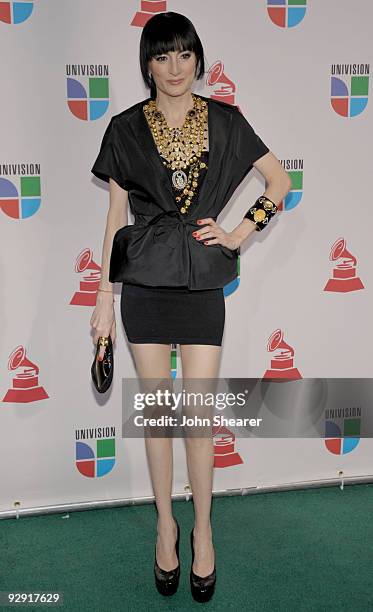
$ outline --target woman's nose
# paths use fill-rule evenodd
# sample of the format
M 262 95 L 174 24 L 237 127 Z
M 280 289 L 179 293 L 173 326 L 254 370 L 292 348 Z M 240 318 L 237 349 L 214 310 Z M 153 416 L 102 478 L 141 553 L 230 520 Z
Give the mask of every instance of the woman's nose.
M 172 62 L 171 61 L 170 72 L 173 76 L 177 76 L 180 72 L 180 68 L 178 63 L 176 60 Z

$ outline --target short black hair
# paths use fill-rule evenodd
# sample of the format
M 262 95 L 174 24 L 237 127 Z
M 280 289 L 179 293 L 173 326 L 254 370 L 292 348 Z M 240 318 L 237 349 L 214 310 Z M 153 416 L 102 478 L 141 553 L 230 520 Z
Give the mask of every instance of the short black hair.
M 204 53 L 202 44 L 193 24 L 187 17 L 181 14 L 169 11 L 169 12 L 158 13 L 148 20 L 142 31 L 140 42 L 140 63 L 141 71 L 145 85 L 151 90 L 151 98 L 155 100 L 156 94 L 156 86 L 153 78 L 149 76 L 148 62 L 155 56 L 164 54 L 171 51 L 190 51 L 195 53 L 196 57 L 196 80 L 203 78 L 205 72 Z

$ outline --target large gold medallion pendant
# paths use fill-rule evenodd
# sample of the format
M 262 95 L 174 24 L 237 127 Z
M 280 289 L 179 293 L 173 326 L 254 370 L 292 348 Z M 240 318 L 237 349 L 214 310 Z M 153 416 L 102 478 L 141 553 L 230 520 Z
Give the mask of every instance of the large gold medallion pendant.
M 187 183 L 187 177 L 185 172 L 179 169 L 175 171 L 174 171 L 172 175 L 172 182 L 175 189 L 179 190 L 183 190 L 185 187 Z

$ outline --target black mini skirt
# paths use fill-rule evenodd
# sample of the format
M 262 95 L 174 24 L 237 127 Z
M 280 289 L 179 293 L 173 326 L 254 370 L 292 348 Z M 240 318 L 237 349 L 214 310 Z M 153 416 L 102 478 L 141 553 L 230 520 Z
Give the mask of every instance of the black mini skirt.
M 225 300 L 223 288 L 219 288 L 203 290 L 191 290 L 186 287 L 153 287 L 129 283 L 123 283 L 121 297 L 121 315 L 124 328 L 129 342 L 133 343 L 194 344 L 221 345 L 224 331 L 225 315 Z

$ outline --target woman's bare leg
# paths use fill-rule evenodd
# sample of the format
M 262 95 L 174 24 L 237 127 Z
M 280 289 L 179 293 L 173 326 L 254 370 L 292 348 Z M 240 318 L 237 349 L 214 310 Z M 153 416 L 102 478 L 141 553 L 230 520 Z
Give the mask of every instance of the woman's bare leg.
M 177 534 L 176 524 L 173 518 L 171 500 L 173 465 L 173 454 L 172 437 L 163 438 L 157 437 L 145 437 L 145 443 L 150 473 L 158 512 L 157 535 L 157 561 L 160 567 L 167 571 L 175 568 L 178 562 L 175 550 L 175 545 Z M 162 388 L 164 388 L 165 379 L 169 379 L 172 387 L 170 359 L 171 344 L 141 344 L 129 343 L 134 359 L 137 373 L 142 382 L 143 392 L 155 390 L 151 380 L 148 385 L 146 379 L 158 379 L 162 382 Z
M 188 470 L 193 497 L 195 517 L 194 538 L 195 557 L 192 570 L 198 575 L 203 577 L 209 575 L 214 569 L 214 550 L 212 540 L 212 534 L 210 518 L 212 491 L 214 452 L 214 448 L 212 436 L 199 438 L 186 435 L 185 438 Z M 180 345 L 182 365 L 183 380 L 190 378 L 217 378 L 220 365 L 221 347 L 212 345 Z M 196 389 L 198 385 L 191 383 L 191 390 Z M 202 384 L 203 389 L 208 389 Z M 194 414 L 199 412 L 194 410 Z

